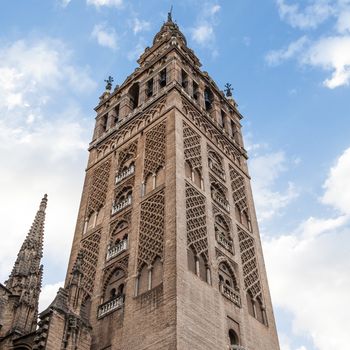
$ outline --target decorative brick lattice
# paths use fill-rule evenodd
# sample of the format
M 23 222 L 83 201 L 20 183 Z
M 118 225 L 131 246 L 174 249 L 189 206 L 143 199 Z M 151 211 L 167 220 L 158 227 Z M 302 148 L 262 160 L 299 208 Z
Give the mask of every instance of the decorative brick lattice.
M 119 173 L 122 168 L 126 162 L 127 162 L 131 159 L 135 159 L 137 154 L 137 146 L 138 142 L 136 139 L 135 141 L 131 143 L 126 147 L 119 151 L 118 158 L 118 168 L 117 173 Z
M 260 296 L 262 294 L 258 268 L 255 250 L 255 246 L 254 239 L 247 233 L 239 227 L 237 227 L 241 257 L 242 264 L 245 289 L 251 292 L 253 298 Z
M 201 147 L 201 137 L 195 132 L 185 123 L 183 123 L 183 128 L 184 150 L 184 155 L 185 161 L 189 162 L 193 169 L 198 169 L 201 171 L 202 166 Z
M 145 144 L 145 150 L 144 173 L 144 177 L 145 179 L 150 175 L 156 174 L 159 169 L 165 166 L 166 130 L 166 124 L 164 120 L 146 133 Z
M 207 118 L 192 106 L 183 98 L 182 101 L 183 109 L 188 118 L 190 118 L 199 129 L 219 148 L 234 162 L 240 166 L 242 157 L 239 149 L 235 146 L 224 136 L 222 132 L 217 129 L 212 123 L 212 121 Z
M 128 268 L 129 256 L 126 256 L 121 259 L 118 260 L 114 263 L 110 265 L 106 268 L 104 269 L 103 280 L 103 287 L 102 289 L 103 293 L 105 292 L 106 288 L 111 277 L 115 270 L 119 268 L 120 269 L 124 271 L 126 277 L 128 274 Z
M 111 160 L 109 159 L 96 168 L 93 173 L 91 183 L 90 183 L 87 214 L 89 216 L 92 212 L 97 211 L 102 207 L 103 207 L 105 203 L 108 186 L 108 181 L 110 172 L 111 164 Z
M 186 216 L 187 238 L 187 244 L 189 248 L 193 249 L 194 253 L 198 255 L 202 254 L 208 260 L 208 245 L 206 223 L 206 215 L 205 198 L 202 194 L 187 183 L 186 184 Z
M 96 232 L 81 241 L 81 250 L 79 250 L 83 253 L 83 257 L 82 270 L 84 275 L 83 280 L 83 286 L 86 292 L 91 295 L 92 294 L 95 280 L 96 269 L 99 251 L 100 236 L 100 232 Z
M 116 147 L 137 134 L 145 127 L 154 120 L 160 117 L 164 108 L 166 104 L 166 98 L 164 98 L 155 105 L 144 111 L 144 113 L 138 115 L 131 115 L 131 118 L 126 117 L 120 121 L 118 130 L 110 137 L 101 144 L 96 146 L 97 150 L 98 157 L 108 154 L 110 152 L 114 151 Z
M 243 176 L 239 174 L 239 172 L 232 167 L 230 165 L 230 176 L 231 184 L 233 199 L 235 203 L 240 210 L 241 212 L 243 211 L 247 211 L 248 213 L 248 205 L 247 201 L 245 185 Z
M 110 224 L 110 228 L 109 230 L 110 236 L 114 236 L 119 230 L 119 227 L 121 223 L 125 222 L 128 228 L 130 227 L 131 221 L 131 211 L 129 211 Z
M 138 267 L 140 270 L 145 263 L 149 267 L 154 261 L 156 257 L 163 258 L 163 246 L 164 224 L 164 190 L 161 190 L 141 203 L 140 231 L 138 257 Z

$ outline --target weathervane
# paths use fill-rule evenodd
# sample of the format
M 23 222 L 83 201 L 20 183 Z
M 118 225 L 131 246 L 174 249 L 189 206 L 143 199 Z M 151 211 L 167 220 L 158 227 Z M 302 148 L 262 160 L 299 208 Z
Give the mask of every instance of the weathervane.
M 168 22 L 172 22 L 172 13 L 173 7 L 171 4 L 171 8 L 169 12 L 168 13 Z
M 114 80 L 112 76 L 109 76 L 108 79 L 104 80 L 105 83 L 106 81 L 106 88 L 105 86 L 106 91 L 110 91 L 112 88 L 112 84 Z
M 225 86 L 226 89 L 224 90 L 226 93 L 226 97 L 232 97 L 232 93 L 233 89 L 231 84 L 230 83 L 226 83 Z

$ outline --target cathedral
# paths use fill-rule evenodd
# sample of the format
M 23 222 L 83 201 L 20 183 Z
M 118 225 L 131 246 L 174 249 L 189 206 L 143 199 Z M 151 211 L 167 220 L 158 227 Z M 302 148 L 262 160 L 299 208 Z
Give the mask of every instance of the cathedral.
M 48 200 L 45 195 L 7 281 L 0 285 L 0 350 L 31 350 L 279 350 L 279 346 L 252 194 L 240 122 L 243 117 L 238 110 L 229 83 L 224 93 L 201 67 L 199 59 L 187 45 L 186 39 L 169 12 L 167 20 L 155 36 L 151 47 L 147 47 L 138 60 L 138 66 L 122 84 L 113 87 L 113 78 L 106 79 L 106 88 L 96 108 L 96 121 L 91 143 L 85 179 L 64 287 L 59 289 L 55 298 L 47 308 L 38 315 L 38 303 L 43 271 L 42 264 L 45 211 Z

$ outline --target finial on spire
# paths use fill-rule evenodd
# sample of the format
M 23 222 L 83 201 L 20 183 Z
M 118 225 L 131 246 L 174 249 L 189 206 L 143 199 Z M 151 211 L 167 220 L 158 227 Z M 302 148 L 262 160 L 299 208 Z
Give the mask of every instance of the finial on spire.
M 172 17 L 173 5 L 171 5 L 170 11 L 168 13 L 168 22 L 172 22 Z
M 44 211 L 45 211 L 45 210 L 47 206 L 47 194 L 45 194 L 41 201 L 40 205 L 40 209 L 38 210 Z
M 233 89 L 231 84 L 230 83 L 226 83 L 225 86 L 226 89 L 224 90 L 226 94 L 226 97 L 232 97 L 232 93 Z

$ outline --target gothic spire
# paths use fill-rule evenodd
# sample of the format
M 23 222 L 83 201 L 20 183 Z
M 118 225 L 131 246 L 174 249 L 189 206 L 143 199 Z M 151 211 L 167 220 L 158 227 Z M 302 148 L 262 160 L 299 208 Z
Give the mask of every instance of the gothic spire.
M 22 284 L 25 278 L 32 281 L 35 274 L 37 280 L 36 285 L 40 288 L 42 269 L 40 265 L 43 251 L 43 242 L 44 230 L 45 212 L 47 204 L 47 195 L 45 194 L 41 201 L 40 205 L 32 225 L 22 245 L 11 273 L 9 279 L 6 283 L 6 287 L 16 294 L 20 294 L 26 286 Z

